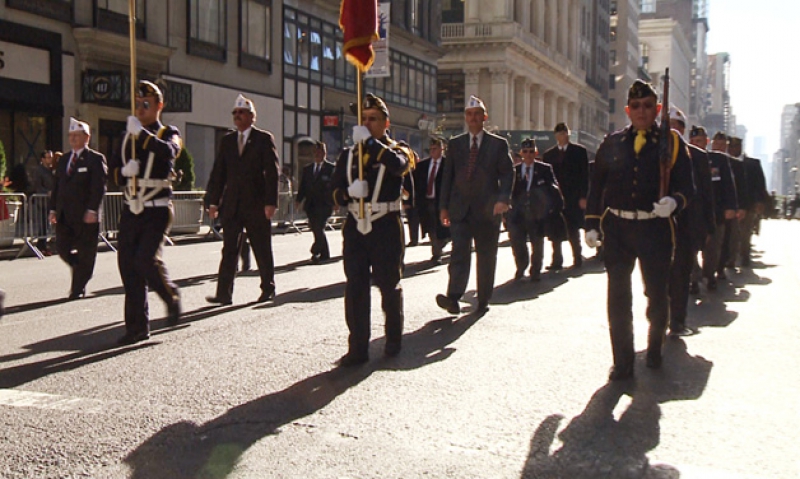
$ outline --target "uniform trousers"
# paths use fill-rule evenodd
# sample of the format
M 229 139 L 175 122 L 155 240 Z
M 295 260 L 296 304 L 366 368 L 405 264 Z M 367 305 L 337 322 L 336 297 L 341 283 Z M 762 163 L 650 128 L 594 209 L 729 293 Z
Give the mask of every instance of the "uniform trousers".
M 716 273 L 720 268 L 720 261 L 724 245 L 724 241 L 729 223 L 729 220 L 716 225 L 714 233 L 711 234 L 702 251 L 703 263 L 702 272 L 704 277 L 709 280 L 714 279 Z
M 459 300 L 466 290 L 470 274 L 471 248 L 474 239 L 476 258 L 477 288 L 478 301 L 488 304 L 493 292 L 497 255 L 500 221 L 500 216 L 496 216 L 491 220 L 477 219 L 467 215 L 463 220 L 450 222 L 452 245 L 450 261 L 448 268 L 449 278 L 447 296 L 455 300 Z
M 438 232 L 443 227 L 439 225 L 439 211 L 434 199 L 425 200 L 424 206 L 425 210 L 424 214 L 420 214 L 420 220 L 424 231 L 426 231 L 430 239 L 433 257 L 437 258 L 441 256 L 445 246 L 449 240 L 446 238 L 439 238 Z
M 70 293 L 76 295 L 83 294 L 87 283 L 92 277 L 97 255 L 98 245 L 99 223 L 86 224 L 82 222 L 73 224 L 64 222 L 62 217 L 56 224 L 56 245 L 60 258 L 69 265 L 72 273 Z
M 385 326 L 386 344 L 401 345 L 404 320 L 402 287 L 400 283 L 403 251 L 403 227 L 400 214 L 396 212 L 391 212 L 372 222 L 372 231 L 364 236 L 357 229 L 357 220 L 349 213 L 343 228 L 343 259 L 346 278 L 345 299 L 345 317 L 349 332 L 349 353 L 361 357 L 368 357 L 368 353 L 371 330 L 370 312 L 371 308 L 371 283 L 379 288 L 382 299 L 381 307 L 385 315 Z
M 741 222 L 736 218 L 731 220 L 726 220 L 726 225 L 724 237 L 717 269 L 717 273 L 723 273 L 726 267 L 734 268 L 739 250 Z
M 742 266 L 747 266 L 749 263 L 751 258 L 752 236 L 755 229 L 758 215 L 754 209 L 752 209 L 747 211 L 744 219 L 739 223 L 740 229 L 739 256 Z
M 308 223 L 314 237 L 314 243 L 312 244 L 311 251 L 312 256 L 316 256 L 322 259 L 328 259 L 330 255 L 329 247 L 325 233 L 325 230 L 330 213 L 326 214 L 307 212 Z
M 685 328 L 687 309 L 692 271 L 695 265 L 698 251 L 697 246 L 698 242 L 694 237 L 687 217 L 681 215 L 678 219 L 675 229 L 675 251 L 670 273 L 669 286 L 670 308 L 670 329 L 676 331 Z
M 525 270 L 530 264 L 530 276 L 535 277 L 539 276 L 543 263 L 544 234 L 542 222 L 531 219 L 522 218 L 520 219 L 511 219 L 507 222 L 509 235 L 516 266 L 516 271 L 518 275 L 523 274 Z M 529 256 L 527 244 L 529 240 L 531 244 L 531 251 Z
M 125 292 L 125 315 L 126 331 L 130 334 L 149 333 L 149 308 L 147 296 L 148 289 L 153 289 L 168 305 L 180 299 L 177 287 L 170 279 L 161 256 L 165 233 L 172 221 L 172 209 L 168 207 L 147 207 L 137 216 L 127 209 L 123 211 L 119 225 L 118 242 L 118 265 Z
M 635 355 L 634 349 L 631 275 L 638 258 L 647 302 L 646 315 L 650 323 L 648 338 L 648 355 L 660 355 L 667 324 L 669 312 L 668 282 L 673 251 L 672 220 L 661 218 L 642 220 L 629 220 L 620 218 L 609 212 L 605 216 L 603 221 L 604 245 L 604 258 L 608 279 L 607 312 L 615 367 L 625 369 L 632 365 Z
M 564 214 L 568 239 L 571 248 L 573 260 L 573 265 L 578 265 L 582 264 L 582 247 L 579 221 L 577 219 L 583 215 L 583 209 L 576 212 L 567 209 Z M 562 241 L 551 241 L 551 245 L 553 250 L 552 265 L 558 267 L 563 267 Z

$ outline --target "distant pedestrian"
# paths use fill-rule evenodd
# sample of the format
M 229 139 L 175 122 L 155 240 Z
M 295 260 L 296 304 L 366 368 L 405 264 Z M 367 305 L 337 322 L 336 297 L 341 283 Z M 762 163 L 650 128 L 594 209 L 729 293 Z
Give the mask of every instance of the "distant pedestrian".
M 54 187 L 55 183 L 54 153 L 49 150 L 44 150 L 40 157 L 40 163 L 34 171 L 32 175 L 30 187 L 32 193 L 39 195 L 36 200 L 32 200 L 32 210 L 31 215 L 35 215 L 35 231 L 33 232 L 38 238 L 36 246 L 39 251 L 45 256 L 49 256 L 52 254 L 47 247 L 48 233 L 48 221 L 49 211 L 48 206 L 50 194 Z
M 444 152 L 445 148 L 443 139 L 439 137 L 432 137 L 429 144 L 429 157 L 423 159 L 417 164 L 413 173 L 415 188 L 415 207 L 418 213 L 423 235 L 427 234 L 431 243 L 431 261 L 441 265 L 443 250 L 450 238 L 450 230 L 442 224 L 439 214 L 439 207 L 444 166 L 446 159 Z
M 327 148 L 324 142 L 318 141 L 315 147 L 314 161 L 304 167 L 301 176 L 300 183 L 296 198 L 298 208 L 302 207 L 305 211 L 308 219 L 308 223 L 314 237 L 314 241 L 311 247 L 311 263 L 315 264 L 330 259 L 330 253 L 327 239 L 325 233 L 325 228 L 333 210 L 333 203 L 331 183 L 334 168 L 334 164 L 326 160 Z

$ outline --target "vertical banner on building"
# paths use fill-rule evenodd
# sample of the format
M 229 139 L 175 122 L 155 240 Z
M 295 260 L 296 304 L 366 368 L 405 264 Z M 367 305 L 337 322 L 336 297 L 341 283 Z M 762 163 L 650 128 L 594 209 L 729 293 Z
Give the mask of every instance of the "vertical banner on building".
M 379 39 L 373 42 L 372 46 L 375 53 L 375 59 L 371 67 L 365 74 L 365 78 L 378 78 L 390 76 L 389 49 L 390 2 L 382 2 L 378 4 L 378 31 Z

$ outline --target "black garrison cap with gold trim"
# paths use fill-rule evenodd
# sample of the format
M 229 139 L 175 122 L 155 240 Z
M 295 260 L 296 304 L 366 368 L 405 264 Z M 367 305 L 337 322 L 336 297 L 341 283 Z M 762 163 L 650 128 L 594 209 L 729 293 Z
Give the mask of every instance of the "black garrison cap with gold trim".
M 714 135 L 712 139 L 714 141 L 723 140 L 728 141 L 728 136 L 722 131 L 717 131 Z
M 651 97 L 657 98 L 658 96 L 655 89 L 651 84 L 638 79 L 633 82 L 633 83 L 629 89 L 628 94 L 628 101 L 635 99 L 640 99 L 644 98 Z
M 706 136 L 707 138 L 707 132 L 705 128 L 701 126 L 699 126 L 693 125 L 691 129 L 689 134 L 690 138 L 693 138 L 699 136 Z
M 536 148 L 535 140 L 532 138 L 527 138 L 521 141 L 521 148 L 525 149 L 526 148 Z
M 381 111 L 388 119 L 389 115 L 390 117 L 388 108 L 384 100 L 378 97 L 371 93 L 367 93 L 362 104 L 362 109 L 377 109 Z M 350 103 L 350 109 L 353 114 L 357 114 L 357 107 L 355 103 Z
M 729 145 L 732 147 L 741 147 L 743 140 L 738 137 L 732 136 L 728 138 Z
M 569 129 L 566 123 L 562 122 L 561 122 L 555 125 L 554 132 L 558 133 L 559 132 L 569 132 Z
M 151 96 L 157 98 L 159 102 L 163 102 L 163 95 L 159 87 L 155 84 L 149 81 L 143 80 L 139 82 L 137 90 L 137 95 L 141 97 L 146 97 Z

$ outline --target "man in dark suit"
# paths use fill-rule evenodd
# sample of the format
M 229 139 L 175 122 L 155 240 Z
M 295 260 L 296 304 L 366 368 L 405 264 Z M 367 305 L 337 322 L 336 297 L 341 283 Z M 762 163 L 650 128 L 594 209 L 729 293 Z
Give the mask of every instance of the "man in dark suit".
M 746 195 L 750 200 L 749 206 L 746 210 L 744 217 L 739 223 L 739 242 L 737 252 L 739 257 L 740 265 L 746 267 L 751 265 L 751 250 L 752 236 L 759 216 L 763 214 L 765 205 L 769 199 L 769 194 L 766 187 L 766 182 L 760 160 L 747 156 L 743 151 L 743 142 L 741 138 L 731 137 L 729 141 L 729 153 L 732 158 L 741 159 L 745 178 Z
M 431 261 L 440 265 L 443 249 L 449 240 L 450 235 L 449 228 L 442 226 L 439 215 L 439 202 L 445 158 L 443 154 L 444 150 L 444 139 L 437 137 L 431 137 L 429 149 L 430 156 L 422 160 L 416 167 L 413 173 L 414 177 L 416 206 L 423 232 L 430 237 L 432 253 Z
M 508 212 L 514 180 L 513 162 L 507 140 L 484 129 L 484 123 L 488 118 L 486 107 L 480 98 L 471 96 L 465 108 L 465 118 L 468 131 L 452 139 L 448 144 L 449 153 L 448 160 L 445 164 L 440 197 L 440 218 L 443 225 L 450 227 L 453 243 L 449 268 L 449 281 L 446 295 L 438 294 L 436 300 L 438 305 L 453 315 L 461 312 L 458 302 L 466 289 L 470 272 L 471 245 L 474 239 L 477 261 L 477 312 L 482 313 L 486 311 L 493 292 L 501 215 Z
M 56 178 L 50 199 L 49 214 L 49 222 L 56 225 L 56 242 L 59 255 L 72 269 L 72 281 L 68 299 L 73 300 L 84 296 L 86 284 L 92 276 L 97 253 L 100 216 L 102 212 L 102 200 L 106 192 L 107 164 L 104 156 L 88 147 L 91 134 L 87 123 L 71 118 L 68 137 L 71 152 L 62 156 L 56 171 Z
M 552 222 L 563 222 L 562 212 L 564 201 L 550 164 L 534 160 L 538 152 L 534 139 L 524 139 L 521 144 L 522 163 L 516 166 L 511 209 L 507 215 L 508 230 L 516 265 L 515 281 L 524 279 L 525 270 L 530 263 L 530 280 L 534 282 L 539 281 L 543 260 L 544 237 L 553 231 Z M 532 250 L 529 257 L 527 244 L 530 240 Z
M 543 156 L 543 161 L 551 165 L 564 199 L 564 207 L 563 214 L 566 221 L 568 238 L 571 246 L 573 259 L 573 268 L 580 268 L 582 263 L 580 229 L 584 226 L 584 216 L 588 187 L 588 157 L 586 149 L 581 145 L 569 142 L 569 127 L 563 122 L 557 124 L 554 130 L 557 144 L 546 151 Z M 563 258 L 560 238 L 550 239 L 553 251 L 552 262 L 548 269 L 556 271 L 563 267 Z
M 208 302 L 218 304 L 231 304 L 238 257 L 244 229 L 250 242 L 261 277 L 261 295 L 256 301 L 260 303 L 274 300 L 275 292 L 273 255 L 271 245 L 271 220 L 277 208 L 278 199 L 279 162 L 273 135 L 254 126 L 257 113 L 252 101 L 239 94 L 235 102 L 232 114 L 236 129 L 223 136 L 210 177 L 207 190 L 210 217 L 215 218 L 222 204 L 223 245 L 216 294 L 206 298 Z
M 318 141 L 315 150 L 314 162 L 303 168 L 296 200 L 299 208 L 301 204 L 306 212 L 309 226 L 314 236 L 314 242 L 311 248 L 311 262 L 315 264 L 330 259 L 329 247 L 325 233 L 325 229 L 327 222 L 331 215 L 333 203 L 331 187 L 331 180 L 335 164 L 326 161 L 327 150 L 324 142 Z

